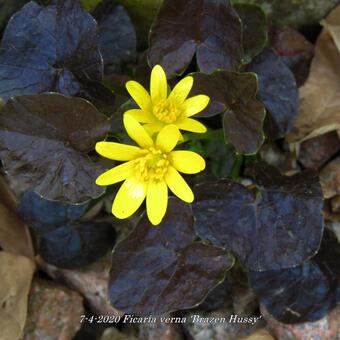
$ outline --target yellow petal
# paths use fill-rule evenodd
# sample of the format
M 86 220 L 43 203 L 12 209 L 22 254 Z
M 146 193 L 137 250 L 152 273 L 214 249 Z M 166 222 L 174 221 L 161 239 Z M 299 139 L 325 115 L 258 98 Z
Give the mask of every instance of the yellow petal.
M 152 107 L 151 99 L 149 94 L 146 90 L 142 85 L 135 81 L 128 81 L 126 84 L 126 88 L 129 93 L 131 96 L 135 101 L 139 107 L 145 111 L 151 111 Z
M 141 205 L 145 198 L 146 192 L 146 187 L 144 183 L 140 182 L 133 178 L 127 178 L 120 188 L 114 200 L 112 207 L 112 211 L 113 215 L 120 219 L 126 218 L 132 215 Z
M 143 127 L 147 132 L 150 136 L 151 136 L 160 131 L 164 126 L 164 124 L 160 122 L 156 122 L 154 123 L 148 123 L 143 126 Z
M 105 172 L 99 176 L 96 180 L 96 184 L 102 186 L 104 186 L 114 184 L 124 180 L 129 177 L 133 176 L 133 162 L 129 161 L 131 162 L 124 163 L 113 168 Z
M 183 103 L 191 90 L 193 85 L 193 79 L 191 76 L 187 76 L 177 83 L 175 87 L 173 89 L 169 96 L 169 99 L 174 100 L 179 105 Z
M 154 145 L 152 139 L 139 122 L 128 114 L 124 114 L 124 126 L 127 132 L 131 139 L 133 139 L 140 147 L 144 148 L 148 148 Z
M 150 89 L 151 99 L 153 103 L 157 103 L 159 100 L 163 100 L 167 98 L 167 82 L 166 75 L 163 69 L 160 65 L 155 65 L 157 66 L 154 66 L 151 73 L 150 84 Z
M 179 139 L 179 131 L 178 129 L 175 125 L 171 124 L 173 125 L 168 125 L 163 128 L 159 133 L 156 140 L 156 145 L 165 152 L 169 152 L 175 148 Z
M 155 121 L 155 119 L 153 115 L 152 115 L 148 112 L 138 109 L 132 109 L 125 112 L 125 114 L 127 114 L 131 116 L 141 123 L 150 123 Z
M 135 146 L 123 144 L 112 142 L 97 142 L 95 148 L 97 152 L 98 153 L 104 157 L 108 158 L 109 159 L 120 161 L 126 161 L 131 160 L 138 156 L 141 149 Z
M 186 117 L 190 117 L 200 112 L 206 108 L 210 100 L 208 96 L 204 95 L 197 95 L 190 98 L 189 98 L 182 104 L 182 108 L 185 113 Z
M 188 174 L 193 174 L 197 173 L 201 171 L 205 168 L 205 160 L 198 154 L 194 152 L 190 151 L 178 150 L 180 151 L 175 151 L 171 152 L 170 156 L 171 162 L 174 168 L 180 172 Z
M 201 123 L 198 121 L 191 118 L 185 118 L 177 122 L 176 123 L 177 127 L 180 129 L 192 132 L 199 133 L 205 133 L 207 130 L 205 126 Z
M 193 201 L 194 197 L 193 193 L 191 189 L 183 178 L 178 172 L 176 169 L 170 166 L 167 173 L 165 177 L 166 183 L 171 191 L 178 197 L 184 201 L 190 203 Z
M 168 198 L 168 192 L 166 183 L 163 181 L 154 182 L 152 181 L 148 183 L 146 200 L 147 214 L 150 221 L 153 225 L 158 225 L 164 217 L 167 208 Z

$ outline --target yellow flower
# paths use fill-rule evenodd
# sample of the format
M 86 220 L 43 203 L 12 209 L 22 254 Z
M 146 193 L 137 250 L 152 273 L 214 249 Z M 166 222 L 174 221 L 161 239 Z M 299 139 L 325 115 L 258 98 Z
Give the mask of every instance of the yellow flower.
M 126 86 L 128 92 L 141 109 L 133 109 L 126 112 L 135 118 L 139 122 L 144 124 L 145 129 L 151 134 L 159 131 L 165 126 L 169 124 L 175 124 L 179 129 L 197 133 L 202 133 L 206 132 L 206 127 L 198 121 L 191 118 L 190 117 L 202 111 L 209 104 L 209 97 L 205 95 L 197 95 L 186 99 L 193 85 L 193 78 L 188 76 L 179 81 L 168 96 L 168 88 L 166 75 L 163 69 L 159 64 L 152 69 L 150 83 L 150 95 L 144 87 L 135 81 L 127 81 Z
M 132 215 L 140 206 L 146 197 L 147 216 L 152 224 L 156 225 L 160 223 L 167 209 L 168 197 L 168 187 L 178 197 L 186 202 L 192 202 L 194 198 L 192 191 L 179 172 L 190 174 L 198 173 L 205 168 L 205 160 L 195 152 L 181 150 L 173 151 L 179 139 L 179 129 L 174 125 L 166 125 L 158 134 L 156 140 L 153 140 L 143 127 L 131 115 L 124 115 L 124 125 L 128 134 L 139 146 L 135 146 L 111 142 L 97 142 L 96 151 L 101 155 L 107 158 L 119 161 L 127 161 L 98 176 L 96 184 L 104 186 L 124 181 L 113 202 L 112 213 L 118 218 L 123 219 Z

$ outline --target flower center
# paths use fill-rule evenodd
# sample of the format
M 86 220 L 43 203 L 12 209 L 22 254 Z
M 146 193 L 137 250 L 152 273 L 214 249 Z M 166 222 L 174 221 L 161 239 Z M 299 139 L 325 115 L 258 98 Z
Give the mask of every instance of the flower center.
M 176 121 L 182 114 L 182 112 L 174 102 L 166 99 L 165 100 L 161 100 L 154 104 L 153 109 L 153 113 L 156 118 L 165 123 L 172 123 Z
M 150 148 L 141 150 L 141 156 L 135 160 L 135 173 L 138 180 L 145 181 L 155 180 L 156 181 L 161 180 L 165 175 L 168 169 L 169 163 L 167 154 L 152 147 Z

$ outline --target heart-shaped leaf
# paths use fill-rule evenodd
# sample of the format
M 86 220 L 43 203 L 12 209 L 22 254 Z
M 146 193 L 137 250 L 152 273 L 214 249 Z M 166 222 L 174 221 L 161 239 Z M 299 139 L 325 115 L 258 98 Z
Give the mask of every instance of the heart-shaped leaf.
M 258 75 L 259 83 L 259 89 L 258 96 L 267 108 L 269 114 L 267 116 L 267 134 L 273 139 L 284 137 L 289 132 L 293 126 L 293 122 L 298 113 L 299 95 L 294 76 L 290 69 L 285 64 L 272 50 L 267 49 L 253 60 L 251 64 L 247 68 L 248 71 L 254 72 Z
M 181 0 L 164 0 L 152 27 L 149 38 L 150 44 L 150 48 L 148 54 L 148 58 L 151 65 L 160 64 L 165 68 L 168 78 L 182 73 L 188 66 L 196 52 L 196 58 L 199 69 L 203 72 L 209 73 L 219 68 L 226 69 L 235 69 L 240 65 L 242 57 L 242 29 L 241 22 L 237 14 L 231 6 L 229 0 L 214 0 L 216 1 L 204 0 L 200 1 L 194 0 L 183 1 Z
M 290 177 L 285 177 L 275 172 L 272 168 L 268 166 L 265 173 L 266 177 L 257 180 L 261 185 L 257 196 L 240 184 L 226 180 L 198 185 L 195 191 L 196 200 L 193 204 L 193 209 L 196 220 L 196 231 L 203 238 L 210 241 L 213 245 L 220 246 L 235 253 L 244 264 L 250 269 L 259 271 L 286 268 L 298 265 L 315 254 L 319 247 L 323 229 L 322 205 L 323 206 L 321 189 L 317 177 L 314 173 L 307 172 Z
M 129 17 L 124 8 L 120 5 L 114 7 L 110 13 L 102 18 L 99 25 L 100 39 L 99 37 L 100 45 L 100 50 L 103 56 L 105 69 L 105 74 L 113 73 L 117 73 L 121 72 L 122 64 L 135 61 L 136 57 L 136 33 Z
M 144 215 L 132 233 L 115 248 L 112 259 L 112 266 L 110 274 L 109 289 L 110 301 L 117 308 L 125 312 L 140 315 L 160 315 L 177 310 L 190 308 L 202 302 L 206 296 L 224 277 L 225 273 L 233 264 L 232 257 L 222 249 L 194 241 L 195 234 L 193 217 L 190 206 L 174 198 L 170 198 L 167 214 L 160 225 L 156 227 L 152 226 Z
M 90 14 L 83 9 L 78 0 L 54 0 L 47 6 L 38 5 L 35 1 L 30 2 L 14 15 L 8 24 L 4 34 L 0 51 L 0 97 L 6 100 L 12 96 L 32 94 L 50 91 L 60 92 L 64 94 L 73 95 L 79 92 L 81 79 L 91 79 L 100 81 L 102 76 L 102 59 L 99 51 L 97 39 L 97 24 Z
M 253 73 L 241 73 L 226 71 L 216 71 L 210 75 L 206 75 L 201 73 L 194 73 L 194 86 L 191 92 L 192 95 L 200 93 L 204 93 L 210 97 L 210 105 L 199 115 L 205 117 L 215 115 L 224 111 L 224 118 L 223 122 L 226 141 L 235 147 L 238 152 L 248 154 L 256 153 L 262 144 L 264 139 L 262 127 L 265 114 L 265 109 L 261 102 L 255 98 L 258 88 L 256 75 Z
M 266 16 L 264 12 L 261 7 L 253 4 L 238 3 L 234 5 L 234 7 L 241 19 L 243 28 L 243 39 L 244 59 L 244 63 L 248 63 L 257 55 L 263 50 L 267 42 L 267 23 Z
M 278 320 L 285 323 L 313 322 L 321 318 L 329 312 L 336 304 L 336 296 L 340 281 L 339 272 L 339 261 L 340 247 L 335 236 L 326 231 L 321 247 L 321 253 L 311 260 L 306 262 L 300 266 L 288 269 L 259 272 L 251 271 L 249 275 L 251 285 L 257 295 L 270 313 Z
M 113 247 L 115 240 L 115 231 L 113 227 L 110 223 L 91 221 L 92 222 L 77 224 L 67 224 L 56 227 L 52 230 L 42 233 L 38 233 L 38 252 L 43 259 L 47 262 L 61 268 L 77 268 L 91 263 L 97 260 L 106 254 Z
M 98 170 L 86 154 L 93 149 L 96 142 L 104 138 L 110 126 L 109 122 L 103 114 L 99 113 L 93 105 L 83 99 L 66 97 L 59 94 L 41 94 L 37 95 L 17 97 L 9 100 L 0 112 L 0 158 L 8 175 L 13 176 L 20 184 L 22 190 L 33 190 L 45 198 L 51 200 L 65 201 L 73 203 L 80 203 L 96 197 L 103 193 L 103 189 L 95 185 L 95 179 L 98 174 Z

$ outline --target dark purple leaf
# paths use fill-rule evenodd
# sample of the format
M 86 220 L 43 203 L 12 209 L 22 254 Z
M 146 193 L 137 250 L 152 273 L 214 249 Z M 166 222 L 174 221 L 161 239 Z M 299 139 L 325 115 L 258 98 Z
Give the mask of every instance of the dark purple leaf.
M 207 296 L 204 301 L 200 305 L 195 308 L 200 311 L 212 311 L 223 308 L 230 305 L 232 302 L 232 284 L 231 280 L 227 276 L 224 281 L 214 288 Z M 231 272 L 229 271 L 227 275 Z
M 324 239 L 321 246 L 320 253 L 315 256 L 312 260 L 306 262 L 300 266 L 293 268 L 281 270 L 275 270 L 260 272 L 251 271 L 249 274 L 250 282 L 255 292 L 270 313 L 277 319 L 282 322 L 287 323 L 312 322 L 322 318 L 336 305 L 336 295 L 339 288 L 340 276 L 339 272 L 340 264 L 339 258 L 340 254 L 340 247 L 335 235 L 326 231 Z
M 258 196 L 240 184 L 226 180 L 198 185 L 195 191 L 196 200 L 193 204 L 193 209 L 196 220 L 196 230 L 199 235 L 216 246 L 220 246 L 235 253 L 247 268 L 259 271 L 286 268 L 298 265 L 315 254 L 319 247 L 323 229 L 322 205 L 323 206 L 321 189 L 316 175 L 312 173 L 304 173 L 289 177 L 284 177 L 267 167 L 264 175 L 256 178 L 260 186 Z
M 255 5 L 251 4 L 240 3 L 234 5 L 234 8 L 240 17 L 242 22 L 243 28 L 243 39 L 244 59 L 244 63 L 248 63 L 257 55 L 263 50 L 267 42 L 267 23 L 266 16 L 264 12 L 260 6 Z
M 4 34 L 0 51 L 0 97 L 6 100 L 12 96 L 40 93 L 48 91 L 54 91 L 70 95 L 78 93 L 81 87 L 80 83 L 82 79 L 102 80 L 102 58 L 99 51 L 97 39 L 97 25 L 93 18 L 81 6 L 78 0 L 53 0 L 49 6 L 38 5 L 34 2 L 30 2 L 14 15 L 8 24 Z
M 18 97 L 9 100 L 0 113 L 0 158 L 8 175 L 14 177 L 20 184 L 22 190 L 31 190 L 37 192 L 43 197 L 50 200 L 65 201 L 72 203 L 80 203 L 96 197 L 103 193 L 103 189 L 95 184 L 95 179 L 98 174 L 98 170 L 86 154 L 93 149 L 96 142 L 104 138 L 109 129 L 110 123 L 103 114 L 99 113 L 93 105 L 83 99 L 66 97 L 62 95 L 53 93 Z
M 113 227 L 110 223 L 92 221 L 87 223 L 77 224 L 68 224 L 62 225 L 46 232 L 38 235 L 39 242 L 38 252 L 43 259 L 47 262 L 61 268 L 66 268 L 70 269 L 80 267 L 92 263 L 106 254 L 113 247 L 115 240 L 115 231 Z
M 104 113 L 108 116 L 111 116 L 115 111 L 116 97 L 115 93 L 104 84 L 100 82 L 91 80 L 84 80 L 82 83 L 82 88 L 78 94 L 76 95 L 90 101 L 99 111 Z
M 160 64 L 165 68 L 168 78 L 181 74 L 188 66 L 196 53 L 197 62 L 199 69 L 203 72 L 209 73 L 219 68 L 224 69 L 237 69 L 241 62 L 242 56 L 242 33 L 241 22 L 238 16 L 231 6 L 229 0 L 190 0 L 186 1 L 178 0 L 165 0 L 162 5 L 151 29 L 149 38 L 150 44 L 150 49 L 148 54 L 148 58 L 151 65 Z
M 224 279 L 225 272 L 232 266 L 233 260 L 225 250 L 193 241 L 195 236 L 192 212 L 190 206 L 174 198 L 170 198 L 167 214 L 161 224 L 157 227 L 151 226 L 145 214 L 132 233 L 115 248 L 112 259 L 112 266 L 110 274 L 109 289 L 110 301 L 117 308 L 125 312 L 140 315 L 161 315 L 177 310 L 190 308 L 200 303 L 215 286 Z
M 310 64 L 314 55 L 314 46 L 302 34 L 290 27 L 272 27 L 270 33 L 270 45 L 285 64 L 290 68 L 294 75 L 298 86 L 302 85 L 308 77 Z
M 18 214 L 22 220 L 28 224 L 32 228 L 37 231 L 43 231 L 50 227 L 65 224 L 79 219 L 84 213 L 88 206 L 88 203 L 78 204 L 77 205 L 54 201 L 45 200 L 36 193 L 31 191 L 27 191 L 21 196 L 18 208 Z
M 264 104 L 268 110 L 267 121 L 267 133 L 270 138 L 274 139 L 284 137 L 292 128 L 294 119 L 295 119 L 298 113 L 298 107 L 299 95 L 294 76 L 290 70 L 272 50 L 267 49 L 253 60 L 251 64 L 247 68 L 248 71 L 254 72 L 258 75 L 259 83 L 259 88 L 258 97 Z
M 332 230 L 325 228 L 325 231 L 323 237 L 322 243 L 318 253 L 313 259 L 313 261 L 317 262 L 319 266 L 322 266 L 328 269 L 332 274 L 338 281 L 338 287 L 340 284 L 340 245 L 337 236 Z
M 318 320 L 328 313 L 329 310 L 335 306 L 336 302 L 336 287 L 334 282 L 330 281 L 327 276 L 318 265 L 310 261 L 306 261 L 303 265 L 293 268 L 288 269 L 259 272 L 252 271 L 249 275 L 251 284 L 253 289 L 267 309 L 275 318 L 282 322 L 287 323 L 312 322 Z
M 225 111 L 223 122 L 226 141 L 235 147 L 237 152 L 248 154 L 256 153 L 262 144 L 264 139 L 262 128 L 265 112 L 264 107 L 260 101 L 256 99 L 256 95 L 258 87 L 255 73 L 241 73 L 226 71 L 217 71 L 210 75 L 206 75 L 201 73 L 194 73 L 194 86 L 191 92 L 192 95 L 200 93 L 204 93 L 210 97 L 210 105 L 199 115 L 205 117 L 215 115 Z
M 100 50 L 103 56 L 105 69 L 105 74 L 113 73 L 117 73 L 121 72 L 121 68 L 124 63 L 134 62 L 136 58 L 136 33 L 129 17 L 124 8 L 120 4 L 112 10 L 112 12 L 102 18 L 99 25 L 100 40 Z

